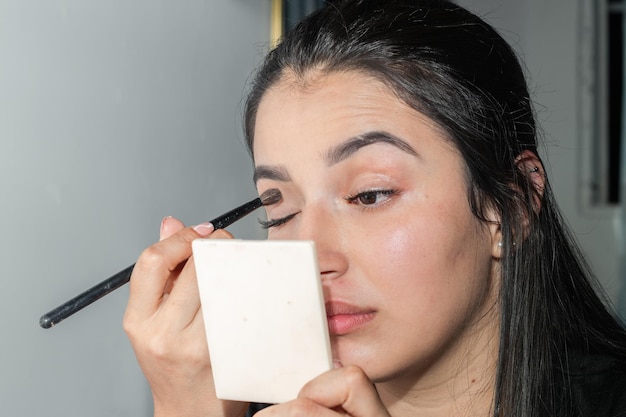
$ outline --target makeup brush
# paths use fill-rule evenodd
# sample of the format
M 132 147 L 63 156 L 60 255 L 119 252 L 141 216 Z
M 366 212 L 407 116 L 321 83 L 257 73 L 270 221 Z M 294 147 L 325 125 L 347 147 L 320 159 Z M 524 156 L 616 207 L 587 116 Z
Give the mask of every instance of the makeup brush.
M 130 279 L 135 263 L 80 294 L 65 303 L 45 314 L 41 317 L 39 323 L 42 328 L 50 328 L 99 299 L 127 283 Z M 233 209 L 222 215 L 210 221 L 215 230 L 225 228 L 260 207 L 266 205 L 276 204 L 282 199 L 282 195 L 278 189 L 270 189 L 265 192 L 259 197 L 251 201 Z

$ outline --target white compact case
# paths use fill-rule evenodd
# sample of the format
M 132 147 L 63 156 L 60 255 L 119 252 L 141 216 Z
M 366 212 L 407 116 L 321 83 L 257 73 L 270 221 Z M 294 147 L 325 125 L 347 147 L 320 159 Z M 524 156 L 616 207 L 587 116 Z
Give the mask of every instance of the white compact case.
M 217 397 L 221 399 L 267 403 L 280 403 L 294 399 L 304 384 L 320 374 L 332 368 L 332 359 L 322 290 L 314 243 L 309 241 L 274 241 L 219 239 L 197 239 L 192 245 L 204 320 Z

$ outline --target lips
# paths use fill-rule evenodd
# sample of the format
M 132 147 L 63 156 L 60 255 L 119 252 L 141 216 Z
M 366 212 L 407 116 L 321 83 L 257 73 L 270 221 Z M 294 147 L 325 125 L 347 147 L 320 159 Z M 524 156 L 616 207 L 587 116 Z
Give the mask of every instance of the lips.
M 335 301 L 330 301 L 325 304 L 329 331 L 331 335 L 345 335 L 361 329 L 374 319 L 375 315 L 375 310 L 365 307 L 356 306 L 348 303 Z

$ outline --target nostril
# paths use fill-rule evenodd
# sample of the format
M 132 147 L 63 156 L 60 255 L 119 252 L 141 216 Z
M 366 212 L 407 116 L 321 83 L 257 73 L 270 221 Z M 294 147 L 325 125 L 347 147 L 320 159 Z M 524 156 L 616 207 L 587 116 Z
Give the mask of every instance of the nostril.
M 318 263 L 322 282 L 323 281 L 333 280 L 338 278 L 345 274 L 348 269 L 349 262 L 346 255 L 340 246 L 334 245 L 332 247 L 326 246 L 321 247 L 320 243 L 316 241 L 316 247 L 318 255 Z
M 321 271 L 320 273 L 321 279 L 322 281 L 333 280 L 338 278 L 345 274 L 347 267 L 342 267 L 344 266 L 339 267 L 337 267 L 341 265 L 336 265 L 336 267 L 332 268 L 327 268 Z

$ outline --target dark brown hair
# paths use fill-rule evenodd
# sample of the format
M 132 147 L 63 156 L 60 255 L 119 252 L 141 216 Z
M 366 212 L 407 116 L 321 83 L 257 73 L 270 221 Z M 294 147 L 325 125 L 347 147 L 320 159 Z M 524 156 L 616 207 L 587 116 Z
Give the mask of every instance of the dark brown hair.
M 567 371 L 568 355 L 602 353 L 626 362 L 626 332 L 598 295 L 595 281 L 560 215 L 547 179 L 542 196 L 538 196 L 525 171 L 519 169 L 517 158 L 525 151 L 537 152 L 537 132 L 534 113 L 524 73 L 513 50 L 491 26 L 472 13 L 450 2 L 433 0 L 337 0 L 308 17 L 287 34 L 277 47 L 270 52 L 257 74 L 248 98 L 245 115 L 245 130 L 248 146 L 252 153 L 256 113 L 262 96 L 287 70 L 303 77 L 313 68 L 328 71 L 361 71 L 385 83 L 400 99 L 438 124 L 463 156 L 468 171 L 468 198 L 475 215 L 486 222 L 486 209 L 495 209 L 500 216 L 503 239 L 502 286 L 500 297 L 501 329 L 494 417 L 571 416 Z M 541 199 L 540 209 L 536 206 L 537 196 Z

